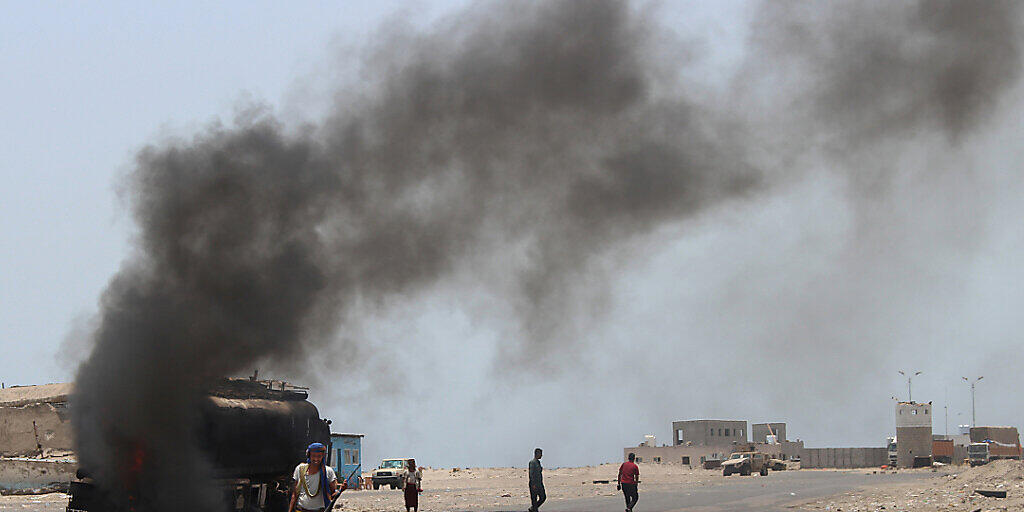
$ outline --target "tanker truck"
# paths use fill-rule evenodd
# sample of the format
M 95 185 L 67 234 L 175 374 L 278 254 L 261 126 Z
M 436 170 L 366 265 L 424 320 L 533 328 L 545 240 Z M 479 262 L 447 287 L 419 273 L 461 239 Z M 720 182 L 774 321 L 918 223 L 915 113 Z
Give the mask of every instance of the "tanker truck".
M 311 442 L 319 442 L 328 447 L 326 463 L 330 463 L 330 421 L 320 418 L 317 408 L 307 400 L 307 391 L 282 385 L 274 390 L 274 382 L 232 378 L 216 384 L 198 405 L 199 421 L 195 432 L 201 450 L 212 463 L 216 487 L 223 497 L 223 512 L 287 512 L 294 468 L 306 459 L 305 450 Z M 82 466 L 70 486 L 70 500 L 65 512 L 129 512 L 153 507 L 139 507 L 130 502 L 131 496 L 126 499 L 124 490 L 106 489 L 90 477 L 90 468 Z

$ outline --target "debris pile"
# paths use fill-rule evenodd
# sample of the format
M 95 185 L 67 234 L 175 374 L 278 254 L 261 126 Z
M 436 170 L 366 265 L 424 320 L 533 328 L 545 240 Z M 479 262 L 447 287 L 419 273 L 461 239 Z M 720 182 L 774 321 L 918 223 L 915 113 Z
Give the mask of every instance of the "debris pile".
M 805 503 L 801 508 L 805 510 L 815 510 L 855 512 L 879 511 L 908 512 L 943 510 L 958 510 L 986 512 L 1000 510 L 1024 510 L 1024 462 L 1012 460 L 1000 460 L 974 468 L 947 466 L 942 477 L 905 484 L 881 487 L 850 493 Z M 1005 498 L 995 497 L 1004 494 Z

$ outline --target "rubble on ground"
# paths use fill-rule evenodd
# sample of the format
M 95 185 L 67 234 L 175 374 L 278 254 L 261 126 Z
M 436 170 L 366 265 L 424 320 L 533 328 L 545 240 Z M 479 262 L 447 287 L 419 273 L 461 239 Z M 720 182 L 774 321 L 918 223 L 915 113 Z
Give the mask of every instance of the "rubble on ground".
M 982 511 L 1024 510 L 1024 462 L 1012 460 L 1000 460 L 973 468 L 965 466 L 948 466 L 942 469 L 944 477 L 905 484 L 879 487 L 816 500 L 802 505 L 799 509 L 835 512 L 917 512 L 947 510 Z M 974 491 L 979 490 L 1006 491 L 1006 498 L 985 497 Z M 906 471 L 932 471 L 930 468 Z

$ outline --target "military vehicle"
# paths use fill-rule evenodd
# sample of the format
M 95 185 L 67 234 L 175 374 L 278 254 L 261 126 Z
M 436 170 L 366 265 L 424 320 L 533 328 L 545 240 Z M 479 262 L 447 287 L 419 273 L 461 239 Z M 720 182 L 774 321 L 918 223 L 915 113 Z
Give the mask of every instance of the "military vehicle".
M 735 473 L 746 476 L 756 473 L 762 476 L 767 476 L 769 467 L 769 457 L 765 454 L 751 451 L 749 452 L 738 452 L 732 453 L 728 459 L 722 462 L 723 476 L 729 476 Z

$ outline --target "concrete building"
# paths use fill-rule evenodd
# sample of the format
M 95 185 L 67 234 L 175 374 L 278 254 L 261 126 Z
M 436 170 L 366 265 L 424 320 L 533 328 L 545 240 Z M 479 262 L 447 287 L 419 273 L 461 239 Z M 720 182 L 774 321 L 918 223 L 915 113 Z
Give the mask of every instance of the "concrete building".
M 784 460 L 800 459 L 804 452 L 803 441 L 788 442 L 774 444 L 754 443 L 740 443 L 716 446 L 684 445 L 653 447 L 641 445 L 633 447 L 627 447 L 623 449 L 623 461 L 627 458 L 629 453 L 634 453 L 639 463 L 679 464 L 694 467 L 701 466 L 706 460 L 723 460 L 735 451 L 754 451 L 767 454 L 772 457 Z
M 897 467 L 906 468 L 925 465 L 930 465 L 932 453 L 932 403 L 902 402 L 897 402 L 896 410 Z
M 747 442 L 747 422 L 734 420 L 711 420 L 701 419 L 697 420 L 677 421 L 672 423 L 673 439 L 673 445 L 678 446 L 682 445 L 697 446 L 729 446 L 736 442 Z
M 789 460 L 800 457 L 803 452 L 803 441 L 790 442 L 785 439 L 785 423 L 772 423 L 772 430 L 780 430 L 779 443 L 769 445 L 763 442 L 751 444 L 747 439 L 747 422 L 740 420 L 721 420 L 700 419 L 672 422 L 673 446 L 655 446 L 645 442 L 637 446 L 623 448 L 623 459 L 633 452 L 640 463 L 663 463 L 680 464 L 697 467 L 709 460 L 721 460 L 728 457 L 733 451 L 752 449 L 779 459 Z
M 684 445 L 653 447 L 641 445 L 634 447 L 627 447 L 623 449 L 623 460 L 627 459 L 629 453 L 635 453 L 638 463 L 673 464 L 681 464 L 685 466 L 697 467 L 701 465 L 707 460 L 721 460 L 728 457 L 732 450 L 732 446 L 717 446 Z
M 751 425 L 751 441 L 757 443 L 767 443 L 767 439 L 769 435 L 775 435 L 778 442 L 786 441 L 786 424 L 783 422 L 776 422 L 774 423 L 760 423 Z

